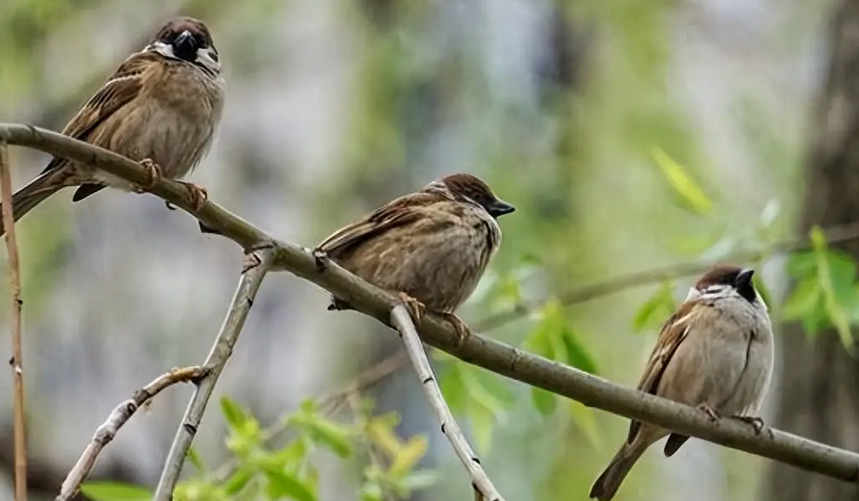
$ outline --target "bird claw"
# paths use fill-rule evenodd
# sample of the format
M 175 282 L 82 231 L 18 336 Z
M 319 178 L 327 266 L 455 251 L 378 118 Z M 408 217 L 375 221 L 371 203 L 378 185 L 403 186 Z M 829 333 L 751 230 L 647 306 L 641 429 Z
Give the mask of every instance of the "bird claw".
M 732 416 L 732 418 L 736 419 L 749 424 L 754 428 L 756 435 L 760 435 L 763 430 L 764 430 L 765 426 L 763 419 L 757 416 Z
M 318 273 L 323 273 L 328 267 L 330 259 L 326 252 L 320 248 L 315 248 L 312 252 L 315 262 L 316 269 Z
M 200 211 L 206 203 L 208 198 L 208 193 L 206 188 L 188 182 L 178 181 L 180 183 L 185 186 L 189 193 L 189 201 L 195 212 Z
M 698 406 L 697 405 L 697 409 L 703 412 L 713 421 L 718 421 L 721 417 L 717 411 L 707 404 L 702 404 Z
M 419 324 L 422 320 L 426 312 L 425 305 L 413 297 L 403 292 L 399 292 L 398 295 L 406 308 L 410 316 L 415 324 Z
M 144 193 L 152 188 L 160 181 L 163 176 L 160 167 L 152 160 L 148 158 L 145 158 L 138 163 L 146 170 L 148 179 L 146 183 L 135 188 L 136 193 Z
M 456 314 L 448 312 L 437 312 L 437 314 L 447 320 L 451 324 L 455 331 L 457 338 L 457 348 L 461 347 L 463 344 L 471 335 L 470 329 Z

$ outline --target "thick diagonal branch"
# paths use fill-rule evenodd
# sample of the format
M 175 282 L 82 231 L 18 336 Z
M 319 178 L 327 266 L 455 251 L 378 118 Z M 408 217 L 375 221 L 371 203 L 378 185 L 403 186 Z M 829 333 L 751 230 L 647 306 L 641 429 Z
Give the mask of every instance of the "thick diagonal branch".
M 90 443 L 86 448 L 77 462 L 67 476 L 62 485 L 60 494 L 56 497 L 54 501 L 66 501 L 73 498 L 91 471 L 99 454 L 105 446 L 113 440 L 121 427 L 134 415 L 139 408 L 148 402 L 163 390 L 177 383 L 195 381 L 203 377 L 207 371 L 202 367 L 198 366 L 193 366 L 173 370 L 160 376 L 142 388 L 136 391 L 132 397 L 124 401 L 113 410 L 105 422 L 98 427 Z
M 154 496 L 154 501 L 170 501 L 181 472 L 187 454 L 198 428 L 207 405 L 218 379 L 229 359 L 263 279 L 273 263 L 274 249 L 269 247 L 251 253 L 247 257 L 245 266 L 228 312 L 213 346 L 204 364 L 207 374 L 198 381 L 196 390 L 191 400 L 174 438 Z
M 440 423 L 442 433 L 445 435 L 471 478 L 473 484 L 486 501 L 504 501 L 483 469 L 479 459 L 472 449 L 454 418 L 443 396 L 425 352 L 422 342 L 408 313 L 404 306 L 398 305 L 391 310 L 390 319 L 392 325 L 399 331 L 410 359 L 418 375 L 427 398 Z
M 429 315 L 417 326 L 423 341 L 441 349 L 464 361 L 519 381 L 621 416 L 658 425 L 676 432 L 706 440 L 848 482 L 859 481 L 859 454 L 772 429 L 772 433 L 757 434 L 752 427 L 735 420 L 723 419 L 715 423 L 695 409 L 620 385 L 477 334 L 471 335 L 461 346 L 453 327 L 445 320 Z M 273 267 L 287 270 L 325 289 L 357 310 L 390 326 L 390 312 L 399 302 L 396 298 L 358 278 L 332 262 L 320 273 L 316 259 L 308 249 L 286 242 L 271 240 L 275 254 Z M 103 170 L 138 184 L 147 180 L 145 171 L 139 164 L 106 150 L 45 130 L 19 124 L 0 124 L 0 139 L 12 144 L 27 146 L 52 154 L 92 164 Z M 244 249 L 269 241 L 270 237 L 260 229 L 210 201 L 199 211 L 194 211 L 186 199 L 186 190 L 178 183 L 163 178 L 149 191 L 192 214 L 207 227 L 234 241 Z

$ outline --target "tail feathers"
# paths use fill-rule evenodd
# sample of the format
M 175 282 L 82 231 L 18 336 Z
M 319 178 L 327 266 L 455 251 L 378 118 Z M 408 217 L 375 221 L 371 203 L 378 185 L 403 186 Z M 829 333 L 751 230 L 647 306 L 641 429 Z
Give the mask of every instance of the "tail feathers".
M 601 501 L 609 501 L 614 497 L 621 484 L 631 469 L 646 449 L 646 447 L 634 447 L 625 443 L 605 470 L 598 478 L 592 487 L 589 497 Z
M 16 222 L 39 204 L 58 191 L 66 186 L 64 176 L 59 172 L 54 170 L 43 173 L 18 191 L 12 196 L 13 217 Z M 0 236 L 6 233 L 3 226 L 2 219 L 0 219 Z

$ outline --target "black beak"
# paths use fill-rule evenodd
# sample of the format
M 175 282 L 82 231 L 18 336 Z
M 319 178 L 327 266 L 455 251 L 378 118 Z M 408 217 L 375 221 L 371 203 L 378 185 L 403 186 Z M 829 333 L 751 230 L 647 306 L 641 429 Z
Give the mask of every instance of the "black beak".
M 744 286 L 747 286 L 751 284 L 754 273 L 754 269 L 744 269 L 737 275 L 736 279 L 735 288 L 739 289 Z
M 487 210 L 492 217 L 496 218 L 503 215 L 511 213 L 515 211 L 515 207 L 499 199 L 495 199 L 487 208 Z
M 172 43 L 174 50 L 174 55 L 179 58 L 189 61 L 194 61 L 196 58 L 196 49 L 197 51 L 196 43 L 192 34 L 187 30 L 185 30 L 176 37 Z

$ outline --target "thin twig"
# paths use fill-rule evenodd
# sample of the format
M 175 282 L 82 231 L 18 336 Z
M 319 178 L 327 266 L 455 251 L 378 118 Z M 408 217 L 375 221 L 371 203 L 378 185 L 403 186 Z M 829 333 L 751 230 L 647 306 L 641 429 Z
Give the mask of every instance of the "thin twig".
M 170 501 L 179 478 L 188 451 L 200 424 L 204 412 L 218 379 L 230 357 L 262 281 L 272 264 L 274 253 L 272 248 L 265 248 L 249 254 L 229 310 L 213 346 L 204 364 L 208 372 L 199 382 L 176 434 L 158 484 L 154 498 L 155 501 Z
M 406 351 L 397 351 L 397 352 L 354 377 L 350 382 L 343 387 L 321 398 L 320 405 L 324 405 L 331 400 L 336 401 L 345 398 L 351 394 L 358 393 L 375 385 L 404 366 L 409 359 Z
M 678 263 L 619 276 L 561 292 L 556 298 L 563 305 L 580 304 L 600 297 L 624 291 L 628 289 L 672 279 L 700 274 L 710 269 L 716 264 L 728 262 L 735 263 L 755 262 L 772 254 L 794 252 L 810 248 L 810 239 L 807 235 L 777 242 L 761 250 L 742 250 L 734 252 L 719 260 L 701 260 Z M 539 308 L 543 302 L 519 303 L 510 309 L 488 317 L 475 324 L 474 329 L 483 332 L 494 329 L 522 317 Z M 859 239 L 859 223 L 854 222 L 831 227 L 824 230 L 827 240 L 831 245 Z
M 425 352 L 423 344 L 404 305 L 398 304 L 391 309 L 390 322 L 399 331 L 410 359 L 418 375 L 427 398 L 440 423 L 442 432 L 450 443 L 471 478 L 473 486 L 478 489 L 485 499 L 492 501 L 503 501 L 501 495 L 496 489 L 482 467 L 479 459 L 469 444 L 454 418 L 443 396 Z
M 464 361 L 527 384 L 627 418 L 654 424 L 681 434 L 699 438 L 851 483 L 859 481 L 859 454 L 773 429 L 768 433 L 759 434 L 749 425 L 729 418 L 714 422 L 696 409 L 610 382 L 579 370 L 524 351 L 475 333 L 460 345 L 458 336 L 448 321 L 428 314 L 419 326 L 423 341 Z M 259 228 L 210 201 L 199 211 L 195 211 L 187 199 L 187 190 L 180 184 L 162 177 L 149 191 L 194 215 L 202 223 L 245 248 L 270 241 L 276 254 L 274 267 L 288 271 L 323 288 L 362 313 L 390 326 L 390 310 L 401 303 L 397 298 L 355 276 L 331 261 L 322 272 L 318 269 L 316 256 L 306 248 L 286 242 L 273 240 Z M 139 164 L 119 155 L 57 133 L 20 124 L 0 124 L 0 140 L 5 139 L 8 143 L 31 147 L 50 154 L 83 162 L 138 184 L 148 182 L 147 173 Z
M 142 388 L 137 390 L 132 397 L 124 401 L 115 408 L 108 417 L 97 429 L 91 441 L 63 482 L 60 493 L 54 501 L 68 501 L 76 495 L 84 481 L 92 470 L 98 456 L 104 447 L 114 439 L 119 430 L 135 413 L 139 409 L 163 390 L 170 386 L 179 383 L 195 381 L 203 377 L 206 373 L 205 368 L 196 366 L 174 369 L 160 376 Z
M 14 488 L 16 501 L 25 501 L 27 497 L 27 459 L 26 418 L 24 393 L 21 323 L 21 311 L 22 307 L 20 277 L 19 257 L 13 218 L 11 172 L 6 141 L 0 139 L 0 197 L 2 197 L 2 218 L 6 232 L 5 237 L 10 276 L 12 303 L 12 320 L 11 337 L 13 357 L 10 361 L 13 371 L 13 383 L 14 401 L 13 405 L 14 449 Z

